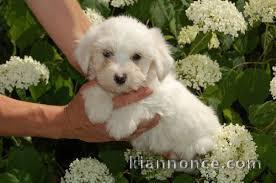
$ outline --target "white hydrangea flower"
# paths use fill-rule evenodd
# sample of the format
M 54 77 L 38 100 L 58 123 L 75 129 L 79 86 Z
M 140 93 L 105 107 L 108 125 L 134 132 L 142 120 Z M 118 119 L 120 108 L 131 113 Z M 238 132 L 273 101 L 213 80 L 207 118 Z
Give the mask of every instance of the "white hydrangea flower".
M 230 183 L 234 182 L 238 183 L 242 182 L 245 176 L 253 166 L 252 162 L 257 162 L 258 155 L 256 153 L 256 145 L 250 133 L 246 130 L 244 126 L 229 124 L 231 125 L 224 126 L 221 132 L 217 134 L 214 138 L 215 146 L 212 152 L 206 155 L 205 155 L 204 159 L 207 163 L 199 168 L 202 177 L 204 177 L 207 181 L 221 183 Z M 211 166 L 213 160 L 218 161 L 219 167 L 215 168 Z M 238 162 L 243 162 L 248 163 L 242 167 L 238 167 L 243 164 L 237 165 L 234 164 Z M 229 167 L 229 160 L 234 163 Z M 251 162 L 251 164 L 247 162 Z
M 22 60 L 21 58 L 16 56 L 12 56 L 9 61 L 2 65 L 0 65 L 0 93 L 5 94 L 5 91 L 12 92 L 13 88 L 22 89 L 26 89 L 31 86 L 36 86 L 39 82 L 44 81 L 47 85 L 49 78 L 49 71 L 45 65 L 40 63 L 29 56 L 25 56 Z
M 104 21 L 105 18 L 99 13 L 95 10 L 94 9 L 86 8 L 87 9 L 83 10 L 85 14 L 92 24 L 98 24 Z
M 249 0 L 249 2 L 246 2 L 244 9 L 244 15 L 249 18 L 248 20 L 250 25 L 252 26 L 254 23 L 255 22 L 259 21 L 264 22 L 268 22 L 272 23 L 276 17 L 276 1 L 274 0 Z
M 138 160 L 139 164 L 141 161 L 139 160 L 149 160 L 152 164 L 154 168 L 146 168 L 146 161 L 144 161 L 145 165 L 144 163 L 143 169 L 141 169 L 141 174 L 148 180 L 154 179 L 162 181 L 166 180 L 171 177 L 172 177 L 174 170 L 166 167 L 164 168 L 161 167 L 157 168 L 157 161 L 165 161 L 165 159 L 160 155 L 154 154 L 149 152 L 134 150 L 136 149 L 126 149 L 128 150 L 124 153 L 125 159 L 127 162 L 131 159 L 130 158 Z M 140 167 L 142 167 L 141 164 Z
M 276 66 L 275 66 L 272 68 L 274 72 L 274 76 L 270 83 L 270 91 L 272 96 L 275 101 L 276 99 Z
M 76 159 L 70 164 L 69 169 L 65 171 L 65 175 L 62 179 L 61 177 L 61 182 L 68 183 L 114 183 L 115 181 L 111 174 L 110 174 L 108 169 L 105 164 L 101 163 L 96 159 L 90 158 L 83 158 L 80 160 Z
M 111 6 L 119 8 L 117 7 L 120 7 L 128 6 L 132 5 L 138 1 L 139 0 L 112 0 L 111 2 Z
M 214 48 L 218 48 L 220 44 L 219 40 L 216 34 L 214 33 L 212 33 L 212 36 L 208 44 L 208 48 L 210 49 Z
M 210 59 L 208 56 L 204 55 L 197 54 L 195 55 L 191 55 L 182 60 L 177 61 L 176 64 L 176 70 L 177 78 L 185 85 L 189 87 L 193 88 L 200 91 L 200 87 L 205 88 L 209 85 L 214 85 L 215 83 L 216 82 L 220 80 L 222 75 L 220 69 L 220 68 L 217 62 Z
M 239 32 L 244 33 L 247 28 L 247 26 L 242 13 L 240 13 L 232 2 L 220 0 L 197 0 L 199 1 L 194 1 L 186 11 L 186 14 L 189 19 L 193 21 L 193 24 L 198 26 L 200 31 L 202 31 L 205 33 L 209 31 L 215 32 L 216 31 L 231 35 L 234 37 L 237 37 Z
M 193 25 L 195 26 L 187 26 L 182 28 L 179 34 L 178 39 L 178 43 L 183 45 L 188 44 L 190 44 L 196 37 L 199 31 L 199 29 L 197 25 Z

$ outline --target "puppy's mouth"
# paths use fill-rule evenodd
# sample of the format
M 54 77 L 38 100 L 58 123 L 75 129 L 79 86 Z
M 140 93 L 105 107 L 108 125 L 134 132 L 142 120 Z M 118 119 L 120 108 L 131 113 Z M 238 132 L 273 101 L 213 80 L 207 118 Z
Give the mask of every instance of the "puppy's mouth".
M 138 84 L 139 83 L 131 85 L 130 85 L 127 80 L 126 82 L 122 84 L 119 82 L 120 83 L 113 82 L 113 84 L 112 86 L 108 86 L 102 83 L 98 80 L 97 79 L 97 83 L 106 91 L 111 93 L 115 95 L 117 95 L 129 93 L 133 91 L 137 91 L 139 89 L 143 87 L 146 87 L 146 82 L 145 80 Z

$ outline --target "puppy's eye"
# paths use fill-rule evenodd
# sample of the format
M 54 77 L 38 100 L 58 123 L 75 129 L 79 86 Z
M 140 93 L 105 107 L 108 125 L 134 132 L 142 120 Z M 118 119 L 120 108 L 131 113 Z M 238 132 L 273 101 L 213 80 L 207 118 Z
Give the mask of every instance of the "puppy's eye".
M 131 60 L 135 61 L 136 62 L 140 60 L 141 59 L 141 55 L 137 53 L 136 52 L 133 56 L 132 54 Z
M 105 58 L 111 58 L 109 57 L 113 56 L 113 52 L 108 50 L 104 50 L 103 53 L 102 53 Z

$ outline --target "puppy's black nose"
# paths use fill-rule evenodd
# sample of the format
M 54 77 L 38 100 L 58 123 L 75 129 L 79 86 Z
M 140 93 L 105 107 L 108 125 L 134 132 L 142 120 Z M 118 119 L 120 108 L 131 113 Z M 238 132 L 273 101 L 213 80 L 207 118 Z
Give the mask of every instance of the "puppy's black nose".
M 125 83 L 127 79 L 127 75 L 125 74 L 119 75 L 115 74 L 114 79 L 115 82 L 119 85 L 121 85 Z

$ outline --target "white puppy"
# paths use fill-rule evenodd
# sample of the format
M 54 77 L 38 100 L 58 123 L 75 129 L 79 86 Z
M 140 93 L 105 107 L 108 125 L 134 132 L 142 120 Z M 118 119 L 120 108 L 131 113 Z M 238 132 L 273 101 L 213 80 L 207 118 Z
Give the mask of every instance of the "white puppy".
M 142 135 L 131 142 L 135 148 L 143 150 L 149 150 L 158 153 L 172 152 L 182 159 L 191 160 L 196 154 L 204 154 L 212 149 L 213 143 L 211 138 L 220 128 L 219 122 L 213 110 L 205 105 L 195 96 L 191 93 L 179 82 L 174 77 L 171 72 L 173 64 L 173 59 L 170 55 L 168 48 L 159 29 L 153 28 L 150 29 L 133 18 L 121 16 L 108 19 L 100 24 L 92 26 L 80 41 L 76 50 L 76 55 L 79 63 L 84 73 L 87 73 L 89 79 L 97 79 L 98 85 L 83 92 L 86 113 L 92 123 L 101 123 L 106 122 L 107 129 L 110 135 L 116 139 L 120 139 L 132 134 L 143 119 L 152 119 L 156 113 L 161 115 L 160 124 Z M 143 86 L 149 87 L 153 90 L 153 94 L 139 102 L 117 109 L 113 109 L 112 98 L 116 95 L 133 90 L 136 90 Z

